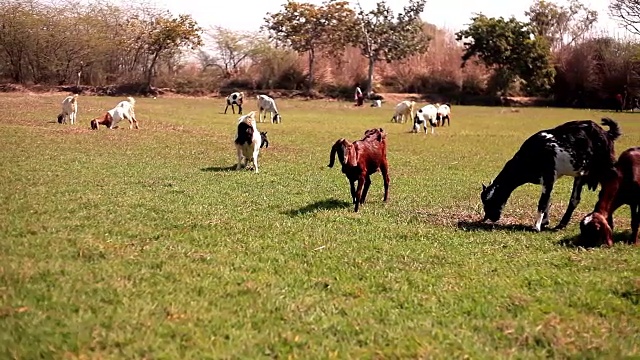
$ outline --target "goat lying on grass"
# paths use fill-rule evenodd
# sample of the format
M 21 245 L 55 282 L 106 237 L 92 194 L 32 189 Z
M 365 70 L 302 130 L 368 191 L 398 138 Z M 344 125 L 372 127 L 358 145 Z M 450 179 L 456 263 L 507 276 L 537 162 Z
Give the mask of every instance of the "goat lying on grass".
M 242 106 L 243 102 L 244 94 L 243 92 L 235 92 L 231 94 L 226 98 L 226 106 L 224 112 L 226 114 L 229 107 L 230 106 L 231 106 L 233 114 L 235 114 L 234 104 L 235 105 L 237 105 L 239 110 L 238 109 L 238 114 L 242 116 Z
M 568 207 L 556 229 L 561 229 L 568 225 L 573 212 L 579 203 L 582 189 L 585 184 L 592 190 L 596 189 L 598 184 L 602 182 L 602 177 L 612 170 L 615 162 L 614 142 L 621 134 L 618 124 L 609 118 L 602 118 L 602 124 L 609 127 L 608 132 L 591 120 L 570 121 L 555 128 L 541 131 L 528 138 L 512 158 L 505 165 L 494 181 L 487 186 L 483 185 L 481 196 L 485 214 L 483 221 L 490 220 L 494 222 L 499 220 L 505 204 L 513 191 L 521 185 L 529 183 L 542 185 L 542 193 L 538 203 L 538 216 L 534 225 L 534 230 L 539 231 L 549 223 L 548 214 L 551 193 L 556 180 L 563 176 L 574 176 L 573 189 Z
M 382 128 L 366 130 L 363 139 L 351 143 L 343 138 L 336 141 L 331 150 L 329 168 L 333 168 L 336 153 L 342 166 L 342 171 L 349 180 L 352 199 L 355 206 L 354 211 L 357 212 L 360 204 L 364 204 L 371 182 L 370 176 L 380 170 L 382 174 L 384 182 L 384 196 L 383 201 L 387 202 L 388 198 L 389 183 L 388 164 L 386 153 L 386 134 Z M 355 185 L 356 180 L 358 182 L 357 191 Z
M 237 134 L 235 144 L 237 151 L 238 161 L 236 169 L 238 170 L 242 168 L 242 161 L 244 158 L 244 168 L 246 168 L 250 158 L 253 163 L 255 173 L 259 173 L 258 164 L 258 157 L 260 148 L 264 147 L 268 148 L 267 132 L 258 132 L 255 119 L 255 112 L 253 111 L 248 114 L 243 116 L 238 119 Z
M 57 119 L 60 124 L 66 123 L 66 118 L 69 117 L 69 121 L 72 126 L 76 122 L 78 108 L 77 101 L 78 94 L 73 94 L 75 95 L 67 96 L 62 102 L 62 112 L 58 115 Z
M 126 100 L 122 101 L 115 107 L 107 112 L 101 117 L 91 120 L 91 130 L 97 130 L 99 125 L 103 125 L 110 129 L 116 129 L 120 121 L 124 119 L 128 120 L 130 129 L 134 126 L 139 129 L 138 123 L 135 117 L 134 107 L 135 105 L 135 99 L 129 96 Z
M 623 152 L 615 165 L 615 170 L 602 184 L 602 188 L 599 194 L 599 198 L 592 213 L 584 217 L 580 224 L 581 235 L 579 240 L 588 245 L 598 245 L 602 244 L 613 245 L 612 231 L 613 227 L 613 213 L 620 207 L 626 204 L 630 206 L 631 212 L 631 222 L 632 233 L 627 242 L 631 244 L 640 245 L 638 238 L 638 231 L 640 224 L 640 147 L 634 147 Z

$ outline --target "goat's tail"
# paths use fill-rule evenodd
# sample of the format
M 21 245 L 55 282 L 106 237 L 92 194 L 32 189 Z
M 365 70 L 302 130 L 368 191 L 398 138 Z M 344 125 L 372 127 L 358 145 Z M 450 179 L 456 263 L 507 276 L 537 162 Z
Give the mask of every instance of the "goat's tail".
M 132 108 L 134 105 L 135 107 L 135 102 L 136 102 L 134 98 L 132 97 L 127 97 L 128 102 L 131 103 Z
M 602 118 L 601 121 L 602 121 L 602 125 L 610 127 L 607 133 L 611 141 L 614 141 L 618 139 L 622 134 L 620 127 L 617 122 L 610 118 Z

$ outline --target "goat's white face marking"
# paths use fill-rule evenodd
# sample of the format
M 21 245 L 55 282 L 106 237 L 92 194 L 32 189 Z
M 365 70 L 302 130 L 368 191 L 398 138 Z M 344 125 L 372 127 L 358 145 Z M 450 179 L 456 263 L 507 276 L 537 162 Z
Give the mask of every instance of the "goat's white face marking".
M 583 224 L 586 225 L 590 223 L 593 219 L 592 215 L 590 214 L 586 216 L 583 220 Z
M 489 200 L 493 197 L 496 187 L 493 187 L 488 193 L 486 197 L 487 200 Z

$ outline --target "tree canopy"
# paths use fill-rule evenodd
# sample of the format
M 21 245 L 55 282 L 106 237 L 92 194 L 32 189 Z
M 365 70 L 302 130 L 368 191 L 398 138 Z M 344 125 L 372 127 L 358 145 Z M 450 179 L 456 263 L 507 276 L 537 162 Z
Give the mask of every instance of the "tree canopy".
M 534 36 L 534 30 L 530 24 L 519 21 L 512 17 L 508 19 L 501 18 L 490 18 L 480 13 L 472 18 L 472 22 L 467 29 L 457 32 L 455 37 L 459 41 L 463 41 L 464 51 L 462 58 L 462 67 L 475 56 L 487 66 L 495 69 L 499 76 L 504 79 L 499 90 L 504 91 L 510 83 L 518 77 L 527 82 L 527 86 L 533 91 L 543 91 L 550 87 L 555 73 L 551 63 L 549 46 L 544 38 Z
M 335 53 L 344 49 L 351 39 L 355 13 L 349 6 L 348 1 L 332 0 L 327 0 L 320 6 L 309 3 L 301 3 L 289 0 L 283 7 L 281 11 L 276 13 L 268 13 L 265 19 L 266 24 L 262 27 L 268 30 L 271 38 L 276 41 L 285 44 L 297 52 L 308 52 L 309 67 L 308 82 L 309 89 L 313 88 L 314 70 L 314 65 L 317 52 L 321 50 L 331 53 Z
M 423 30 L 424 24 L 420 18 L 420 14 L 424 11 L 426 0 L 411 0 L 396 17 L 384 0 L 377 3 L 375 8 L 367 12 L 360 7 L 358 13 L 357 29 L 361 31 L 355 37 L 354 45 L 360 48 L 362 55 L 369 60 L 369 67 L 367 85 L 367 93 L 372 90 L 373 71 L 376 62 L 383 61 L 389 62 L 403 59 L 413 54 L 420 54 L 427 51 L 430 38 Z
M 536 36 L 541 36 L 546 38 L 552 48 L 557 49 L 565 45 L 570 45 L 583 36 L 592 29 L 598 18 L 598 12 L 588 8 L 578 0 L 570 0 L 568 6 L 561 6 L 552 2 L 544 0 L 536 0 L 525 13 L 529 18 L 533 30 Z
M 611 0 L 609 7 L 610 14 L 616 19 L 623 24 L 627 30 L 637 35 L 640 35 L 640 0 Z

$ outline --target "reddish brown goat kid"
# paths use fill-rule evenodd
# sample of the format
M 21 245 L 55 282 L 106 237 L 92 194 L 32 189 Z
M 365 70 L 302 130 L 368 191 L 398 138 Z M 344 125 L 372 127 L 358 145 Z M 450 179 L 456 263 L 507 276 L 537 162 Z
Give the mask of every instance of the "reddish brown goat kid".
M 632 217 L 631 221 L 632 233 L 628 242 L 639 246 L 638 231 L 640 223 L 640 146 L 625 150 L 620 156 L 615 165 L 615 173 L 602 183 L 602 188 L 593 212 L 585 216 L 580 224 L 581 235 L 580 240 L 584 243 L 590 245 L 598 245 L 605 244 L 613 246 L 613 213 L 623 205 L 630 205 Z
M 363 139 L 351 143 L 343 138 L 336 141 L 331 150 L 329 168 L 333 168 L 336 153 L 342 166 L 342 171 L 349 180 L 352 200 L 355 205 L 354 211 L 357 212 L 360 204 L 364 204 L 371 182 L 370 176 L 380 170 L 384 181 L 384 195 L 383 202 L 388 200 L 389 181 L 387 154 L 386 147 L 386 134 L 382 128 L 366 130 Z M 355 185 L 356 180 L 358 182 L 357 191 Z

